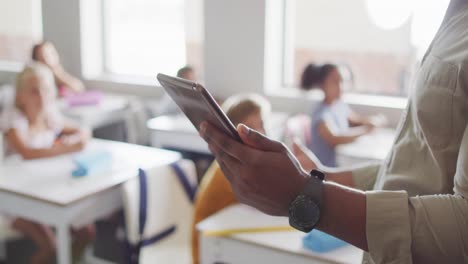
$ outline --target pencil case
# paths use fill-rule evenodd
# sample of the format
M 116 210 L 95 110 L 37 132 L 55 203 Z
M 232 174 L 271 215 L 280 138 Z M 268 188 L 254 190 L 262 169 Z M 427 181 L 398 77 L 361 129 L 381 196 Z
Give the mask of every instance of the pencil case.
M 347 245 L 347 243 L 333 236 L 327 234 L 318 230 L 313 230 L 306 235 L 303 239 L 303 247 L 312 251 L 322 253 L 328 252 Z
M 95 151 L 89 152 L 82 153 L 74 157 L 73 160 L 77 168 L 72 172 L 72 177 L 80 177 L 98 173 L 108 171 L 112 169 L 112 161 L 113 161 L 111 152 L 106 151 Z
M 83 106 L 88 105 L 96 105 L 100 103 L 103 97 L 103 96 L 102 92 L 98 91 L 87 91 L 77 94 L 67 95 L 64 99 L 69 107 Z

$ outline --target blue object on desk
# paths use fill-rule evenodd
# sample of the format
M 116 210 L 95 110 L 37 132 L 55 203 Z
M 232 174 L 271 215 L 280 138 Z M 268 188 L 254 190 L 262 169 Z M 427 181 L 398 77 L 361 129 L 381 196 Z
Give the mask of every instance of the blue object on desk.
M 96 173 L 98 173 L 106 171 L 111 170 L 112 166 L 112 161 L 113 161 L 111 152 L 105 151 L 94 151 L 92 152 L 86 152 L 78 155 L 74 157 L 73 161 L 76 165 L 76 169 L 72 173 L 72 177 L 81 177 Z
M 347 245 L 347 243 L 333 236 L 327 234 L 323 232 L 317 230 L 313 230 L 306 235 L 303 239 L 303 247 L 312 251 L 321 253 L 328 252 Z

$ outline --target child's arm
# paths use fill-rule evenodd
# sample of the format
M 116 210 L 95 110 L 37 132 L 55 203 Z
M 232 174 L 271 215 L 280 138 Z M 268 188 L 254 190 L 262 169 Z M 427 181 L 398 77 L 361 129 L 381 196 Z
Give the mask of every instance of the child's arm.
M 75 143 L 78 141 L 87 142 L 91 137 L 91 130 L 87 129 L 80 128 L 71 124 L 65 124 L 65 125 L 60 132 L 60 133 L 57 137 L 57 141 L 70 144 L 71 143 Z
M 69 124 L 66 124 L 62 129 L 60 133 L 61 136 L 65 136 L 80 135 L 80 137 L 84 140 L 86 140 L 90 138 L 91 136 L 91 132 L 87 129 L 80 128 Z
M 81 130 L 77 127 L 69 125 L 65 125 L 67 126 L 64 126 L 61 132 L 61 135 L 72 135 L 77 134 L 81 132 Z
M 380 114 L 375 115 L 367 117 L 361 115 L 353 111 L 351 111 L 348 117 L 348 121 L 351 127 L 363 126 L 372 127 L 382 127 L 386 126 L 388 122 L 386 117 L 384 115 Z
M 372 130 L 372 127 L 363 126 L 359 127 L 352 128 L 347 132 L 343 134 L 334 134 L 332 131 L 324 121 L 322 121 L 318 126 L 318 132 L 321 137 L 329 144 L 332 146 L 337 146 L 337 145 L 350 143 L 354 141 L 359 137 L 364 135 L 368 133 Z
M 54 74 L 57 85 L 58 86 L 64 86 L 70 89 L 74 92 L 81 92 L 85 90 L 84 84 L 78 79 L 74 77 L 64 70 L 63 68 L 59 67 L 60 68 L 53 69 Z
M 373 124 L 369 118 L 364 117 L 357 113 L 353 111 L 351 111 L 348 117 L 348 121 L 351 127 L 362 126 L 373 126 Z
M 25 159 L 33 159 L 49 157 L 55 156 L 68 153 L 75 152 L 82 150 L 84 146 L 84 141 L 81 141 L 74 144 L 69 145 L 61 144 L 55 144 L 50 148 L 36 149 L 28 147 L 19 136 L 16 130 L 14 128 L 7 131 L 6 136 L 7 142 Z

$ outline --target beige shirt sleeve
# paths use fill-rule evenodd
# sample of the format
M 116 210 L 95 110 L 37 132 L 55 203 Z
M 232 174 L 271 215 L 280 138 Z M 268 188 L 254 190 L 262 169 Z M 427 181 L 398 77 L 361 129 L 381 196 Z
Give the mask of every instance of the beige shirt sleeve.
M 458 158 L 456 174 L 454 180 L 455 186 L 453 195 L 433 195 L 409 197 L 405 191 L 371 191 L 366 193 L 367 201 L 367 240 L 371 257 L 375 263 L 463 263 L 468 261 L 468 199 L 468 172 L 468 126 L 465 130 Z
M 377 175 L 379 171 L 381 164 L 376 162 L 374 163 L 370 163 L 363 166 L 352 169 L 352 177 L 354 185 L 355 188 L 366 191 L 367 190 L 372 190 L 374 185 L 376 181 Z

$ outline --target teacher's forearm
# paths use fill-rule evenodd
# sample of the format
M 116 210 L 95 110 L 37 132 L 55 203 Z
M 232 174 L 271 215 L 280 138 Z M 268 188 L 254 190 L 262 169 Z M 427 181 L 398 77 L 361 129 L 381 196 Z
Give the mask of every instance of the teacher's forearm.
M 325 172 L 326 174 L 326 179 L 327 181 L 331 181 L 345 186 L 353 188 L 355 187 L 354 181 L 352 176 L 352 172 L 348 169 L 332 168 L 323 166 L 319 166 L 319 169 Z
M 368 250 L 366 234 L 366 197 L 364 192 L 327 181 L 324 183 L 323 202 L 321 213 L 321 217 L 319 222 L 317 228 L 329 234 L 339 238 L 349 243 L 366 251 Z

